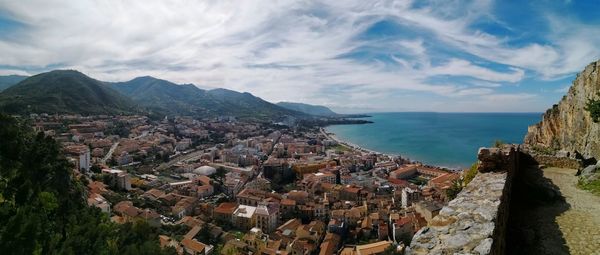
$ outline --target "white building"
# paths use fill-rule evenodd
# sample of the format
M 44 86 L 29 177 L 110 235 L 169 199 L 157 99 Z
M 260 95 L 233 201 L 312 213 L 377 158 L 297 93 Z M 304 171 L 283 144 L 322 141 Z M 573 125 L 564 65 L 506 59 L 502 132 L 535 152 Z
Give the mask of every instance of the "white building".
M 409 206 L 414 202 L 419 200 L 420 198 L 420 194 L 419 190 L 410 188 L 406 187 L 402 189 L 401 198 L 401 204 L 403 208 L 405 208 Z
M 279 212 L 279 208 L 275 206 L 271 205 L 266 205 L 262 204 L 257 207 L 255 212 L 256 216 L 256 227 L 261 229 L 264 233 L 270 233 L 275 230 L 278 226 Z
M 251 228 L 255 225 L 256 220 L 256 216 L 255 214 L 257 207 L 245 205 L 239 205 L 233 213 L 232 216 L 232 222 L 233 226 L 240 229 L 247 230 Z

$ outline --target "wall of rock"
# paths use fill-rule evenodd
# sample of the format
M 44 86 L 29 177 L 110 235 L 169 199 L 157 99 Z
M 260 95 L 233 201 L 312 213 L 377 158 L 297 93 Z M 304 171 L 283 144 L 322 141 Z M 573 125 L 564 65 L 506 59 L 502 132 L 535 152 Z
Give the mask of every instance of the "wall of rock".
M 519 147 L 515 145 L 510 145 L 502 148 L 480 148 L 478 155 L 479 163 L 478 174 L 448 205 L 444 207 L 428 226 L 418 231 L 413 238 L 406 254 L 504 254 L 505 246 L 505 234 L 508 217 L 512 179 L 518 169 L 519 159 Z
M 557 150 L 561 149 L 571 152 L 577 151 L 587 158 L 591 157 L 600 158 L 600 123 L 594 123 L 591 118 L 589 113 L 585 108 L 589 99 L 600 99 L 600 60 L 590 64 L 580 73 L 577 76 L 568 92 L 557 105 L 555 105 L 544 113 L 541 122 L 528 128 L 528 133 L 525 138 L 525 144 L 544 148 L 548 148 Z
M 547 167 L 569 168 L 570 169 L 580 169 L 583 165 L 582 161 L 573 158 L 567 157 L 560 157 L 551 155 L 535 154 L 532 153 L 531 155 L 536 162 Z

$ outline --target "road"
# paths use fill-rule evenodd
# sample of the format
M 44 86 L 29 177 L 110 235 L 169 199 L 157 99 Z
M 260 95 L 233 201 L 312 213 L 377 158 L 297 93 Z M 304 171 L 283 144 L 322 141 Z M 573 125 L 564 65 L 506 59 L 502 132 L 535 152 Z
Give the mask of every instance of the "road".
M 105 156 L 106 157 L 102 158 L 101 162 L 102 164 L 106 164 L 106 161 L 111 157 L 114 152 L 114 150 L 118 147 L 119 143 L 120 142 L 115 142 L 111 147 L 108 152 Z
M 199 158 L 204 152 L 204 150 L 199 150 L 187 154 L 179 155 L 169 161 L 170 162 L 163 163 L 158 166 L 154 169 L 156 171 L 163 170 L 181 161 L 190 160 L 197 158 Z

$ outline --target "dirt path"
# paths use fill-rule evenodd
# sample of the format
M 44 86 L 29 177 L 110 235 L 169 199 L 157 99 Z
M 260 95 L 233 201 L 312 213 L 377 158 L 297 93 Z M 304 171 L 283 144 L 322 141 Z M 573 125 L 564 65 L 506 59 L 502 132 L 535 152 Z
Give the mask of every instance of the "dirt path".
M 543 176 L 550 179 L 554 185 L 558 186 L 562 195 L 565 197 L 565 201 L 570 207 L 555 218 L 557 225 L 561 231 L 571 254 L 600 254 L 600 197 L 579 189 L 576 187 L 577 177 L 575 176 L 576 170 L 571 169 L 551 168 L 543 169 Z

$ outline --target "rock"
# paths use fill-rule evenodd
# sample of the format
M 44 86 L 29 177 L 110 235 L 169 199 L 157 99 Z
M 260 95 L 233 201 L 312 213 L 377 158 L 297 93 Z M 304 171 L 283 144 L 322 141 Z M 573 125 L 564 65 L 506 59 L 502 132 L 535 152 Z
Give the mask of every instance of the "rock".
M 478 158 L 479 162 L 478 167 L 478 171 L 482 173 L 489 172 L 497 171 L 501 171 L 506 170 L 499 167 L 506 165 L 506 159 L 503 150 L 496 148 L 480 148 L 478 152 Z M 504 150 L 510 150 L 512 147 L 508 147 Z
M 474 248 L 474 251 L 478 252 L 480 254 L 489 254 L 491 251 L 491 247 L 493 242 L 492 238 L 487 238 L 483 240 Z
M 591 157 L 600 158 L 600 123 L 593 122 L 589 112 L 585 109 L 587 104 L 590 99 L 599 99 L 598 91 L 600 91 L 600 61 L 596 61 L 588 65 L 582 72 L 578 74 L 567 94 L 561 100 L 561 101 L 543 114 L 541 122 L 528 128 L 528 132 L 525 138 L 525 144 L 533 147 L 549 149 L 558 148 L 566 151 L 579 152 L 586 157 Z
M 463 233 L 459 233 L 449 237 L 444 241 L 446 245 L 446 248 L 451 249 L 459 250 L 460 249 L 471 241 L 471 238 L 467 235 Z
M 597 165 L 590 165 L 586 167 L 582 170 L 581 175 L 586 176 L 590 175 L 596 172 L 598 167 Z
M 565 150 L 560 150 L 556 152 L 555 156 L 558 157 L 570 157 L 570 152 Z

